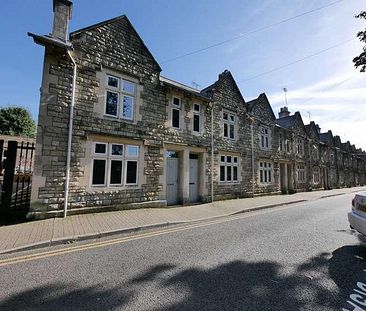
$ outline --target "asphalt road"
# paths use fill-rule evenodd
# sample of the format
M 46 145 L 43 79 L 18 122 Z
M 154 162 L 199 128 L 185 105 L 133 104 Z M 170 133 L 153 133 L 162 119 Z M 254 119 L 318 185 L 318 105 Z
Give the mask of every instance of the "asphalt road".
M 0 261 L 0 310 L 208 310 L 343 310 L 366 310 L 364 304 L 366 297 L 366 246 L 359 235 L 349 230 L 346 214 L 350 207 L 351 195 L 343 195 L 335 197 L 278 208 L 245 214 L 212 222 L 142 234 L 138 236 L 94 244 L 88 243 L 62 247 L 57 253 L 43 253 L 54 249 L 43 250 L 37 258 L 14 258 L 20 255 L 15 253 L 9 261 Z M 39 250 L 28 254 L 39 254 Z

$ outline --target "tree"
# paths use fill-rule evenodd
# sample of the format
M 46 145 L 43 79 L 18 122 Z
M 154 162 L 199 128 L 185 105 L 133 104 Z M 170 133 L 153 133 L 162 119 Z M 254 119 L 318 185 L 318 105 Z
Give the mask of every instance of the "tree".
M 0 134 L 9 135 L 22 136 L 35 137 L 36 131 L 36 125 L 34 121 L 31 117 L 29 112 L 25 108 L 19 107 L 8 107 L 6 108 L 0 108 Z
M 366 69 L 366 45 L 363 48 L 363 52 L 358 56 L 353 59 L 354 66 L 357 68 L 360 67 L 360 71 L 365 73 Z M 365 42 L 366 43 L 366 29 L 363 31 L 358 32 L 357 36 L 361 42 Z M 361 11 L 357 16 L 356 14 L 355 18 L 361 18 L 366 20 L 366 11 Z

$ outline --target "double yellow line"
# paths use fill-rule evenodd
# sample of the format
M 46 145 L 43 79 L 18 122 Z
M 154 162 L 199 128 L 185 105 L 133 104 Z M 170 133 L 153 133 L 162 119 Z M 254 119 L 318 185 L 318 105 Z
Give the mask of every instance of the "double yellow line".
M 124 243 L 141 239 L 154 237 L 177 232 L 198 228 L 204 227 L 212 225 L 217 224 L 228 222 L 239 219 L 251 217 L 258 214 L 249 213 L 251 214 L 244 214 L 233 216 L 223 219 L 221 218 L 216 220 L 206 221 L 203 223 L 199 223 L 173 228 L 168 229 L 164 229 L 154 232 L 142 233 L 127 237 L 118 238 L 106 241 L 101 241 L 78 246 L 69 247 L 56 250 L 43 252 L 0 260 L 0 267 L 10 265 L 41 259 L 50 257 L 72 253 L 87 250 L 108 246 L 121 243 Z M 264 210 L 258 211 L 261 214 L 270 212 L 272 209 L 265 211 Z M 279 209 L 289 208 L 288 206 L 286 207 L 282 207 Z

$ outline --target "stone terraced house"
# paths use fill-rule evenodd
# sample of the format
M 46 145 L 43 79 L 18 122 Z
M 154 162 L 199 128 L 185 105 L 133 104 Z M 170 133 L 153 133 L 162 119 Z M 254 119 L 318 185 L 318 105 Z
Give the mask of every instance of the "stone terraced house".
M 231 73 L 227 69 L 219 75 L 217 81 L 200 91 L 160 75 L 161 68 L 125 15 L 81 29 L 68 34 L 68 23 L 71 17 L 72 2 L 67 0 L 54 0 L 54 22 L 52 35 L 29 34 L 36 43 L 45 47 L 45 53 L 39 113 L 30 217 L 39 218 L 94 211 L 149 207 L 164 207 L 168 205 L 184 205 L 223 199 L 248 197 L 268 193 L 285 193 L 354 185 L 365 182 L 365 152 L 353 150 L 349 143 L 344 144 L 330 132 L 323 134 L 313 122 L 305 126 L 298 111 L 292 116 L 286 107 L 282 108 L 277 119 L 265 94 L 249 102 L 245 101 Z

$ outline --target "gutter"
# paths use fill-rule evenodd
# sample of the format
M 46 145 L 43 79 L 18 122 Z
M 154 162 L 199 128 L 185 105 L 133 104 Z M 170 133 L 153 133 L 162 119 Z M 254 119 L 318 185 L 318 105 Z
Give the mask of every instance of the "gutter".
M 70 51 L 67 51 L 68 55 L 70 58 L 73 64 L 73 79 L 72 94 L 70 107 L 69 124 L 68 138 L 67 149 L 66 172 L 65 186 L 64 201 L 64 206 L 63 217 L 66 218 L 67 214 L 68 199 L 69 195 L 70 172 L 72 139 L 72 138 L 74 115 L 75 97 L 76 87 L 77 65 Z

